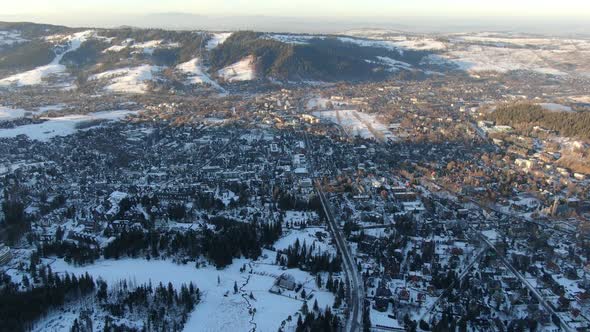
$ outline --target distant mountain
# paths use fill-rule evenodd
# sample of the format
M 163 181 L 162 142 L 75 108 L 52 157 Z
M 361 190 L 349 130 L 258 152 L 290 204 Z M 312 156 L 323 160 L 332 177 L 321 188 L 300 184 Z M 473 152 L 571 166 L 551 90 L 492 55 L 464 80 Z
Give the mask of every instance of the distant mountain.
M 190 61 L 199 66 L 199 75 L 208 75 L 201 82 L 241 83 L 256 80 L 291 82 L 324 81 L 324 82 L 382 80 L 404 72 L 415 74 L 422 73 L 422 60 L 434 52 L 423 50 L 414 50 L 388 43 L 353 37 L 318 35 L 296 35 L 253 32 L 217 33 L 194 31 L 174 31 L 125 27 L 114 29 L 72 29 L 64 27 L 23 23 L 1 23 L 0 28 L 0 87 L 26 86 L 57 81 L 59 86 L 70 85 L 75 81 L 77 86 L 96 85 L 97 81 L 111 82 L 116 78 L 101 74 L 115 71 L 121 77 L 139 67 L 151 66 L 154 70 L 150 80 L 182 88 L 184 75 L 191 74 L 176 69 Z M 82 32 L 86 32 L 82 40 L 75 35 Z M 79 43 L 74 47 L 70 47 L 72 43 Z
M 367 29 L 352 30 L 340 35 L 287 34 L 245 31 L 220 33 L 200 31 L 178 31 L 124 27 L 113 29 L 85 29 L 27 23 L 0 23 L 0 88 L 31 87 L 40 86 L 60 88 L 103 89 L 114 92 L 145 92 L 149 90 L 178 90 L 212 89 L 225 92 L 229 85 L 266 82 L 287 84 L 295 83 L 380 81 L 393 78 L 404 79 L 420 79 L 434 75 L 496 72 L 501 73 L 528 72 L 559 77 L 567 75 L 588 75 L 590 69 L 584 55 L 590 48 L 590 41 L 582 39 L 563 39 L 503 33 L 432 35 L 409 34 L 391 30 Z M 178 16 L 179 24 L 193 16 L 170 14 Z

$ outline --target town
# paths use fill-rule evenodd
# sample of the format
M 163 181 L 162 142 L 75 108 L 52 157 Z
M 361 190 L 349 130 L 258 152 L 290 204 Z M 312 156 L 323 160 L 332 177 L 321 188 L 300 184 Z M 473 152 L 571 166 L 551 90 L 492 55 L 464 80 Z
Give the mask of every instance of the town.
M 463 73 L 425 74 L 419 76 L 378 81 L 305 84 L 245 81 L 210 84 L 196 92 L 175 87 L 170 81 L 150 83 L 151 93 L 106 93 L 95 85 L 72 91 L 41 86 L 0 90 L 0 295 L 1 331 L 223 331 L 585 331 L 590 329 L 590 176 L 589 100 L 572 96 L 590 95 L 588 77 L 552 77 L 530 72 L 470 75 Z

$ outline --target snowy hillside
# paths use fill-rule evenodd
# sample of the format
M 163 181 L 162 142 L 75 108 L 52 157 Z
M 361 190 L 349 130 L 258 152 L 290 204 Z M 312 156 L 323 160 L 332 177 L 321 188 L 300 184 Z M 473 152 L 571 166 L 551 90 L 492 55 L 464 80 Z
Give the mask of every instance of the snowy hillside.
M 187 76 L 187 84 L 207 84 L 219 89 L 222 89 L 218 84 L 209 77 L 205 70 L 202 66 L 200 58 L 195 58 L 187 62 L 177 65 L 175 68 Z
M 135 93 L 140 94 L 145 93 L 148 89 L 148 82 L 154 79 L 154 75 L 161 71 L 160 67 L 145 65 L 131 68 L 124 68 L 112 70 L 94 75 L 89 78 L 91 80 L 106 80 L 109 84 L 104 88 L 109 91 L 123 93 Z
M 214 33 L 209 41 L 207 42 L 206 47 L 207 50 L 211 50 L 224 43 L 232 34 L 231 32 L 226 32 L 228 33 Z
M 219 92 L 226 93 L 225 83 L 246 82 L 260 79 L 284 84 L 302 82 L 373 81 L 441 74 L 474 74 L 526 72 L 565 79 L 569 77 L 590 78 L 590 40 L 556 38 L 505 33 L 415 34 L 384 30 L 355 30 L 335 35 L 323 35 L 249 32 L 216 32 L 137 30 L 120 29 L 79 31 L 63 27 L 59 33 L 41 34 L 35 37 L 15 29 L 0 30 L 0 89 L 24 88 L 83 89 L 89 86 L 98 91 L 136 94 L 145 93 L 151 83 L 159 91 L 174 91 L 179 89 L 187 93 L 210 86 Z M 28 49 L 20 47 L 29 44 L 36 53 L 24 56 Z
M 15 85 L 19 86 L 38 85 L 43 83 L 45 79 L 52 76 L 65 74 L 66 67 L 60 63 L 65 54 L 77 50 L 87 39 L 95 34 L 95 31 L 90 30 L 66 36 L 52 36 L 49 40 L 60 43 L 66 43 L 67 47 L 64 51 L 58 54 L 50 64 L 36 68 L 32 70 L 7 77 L 0 80 L 0 86 L 4 86 Z
M 218 75 L 226 81 L 231 82 L 247 81 L 256 79 L 255 60 L 253 56 L 250 56 L 245 58 L 238 62 L 224 68 L 218 71 Z
M 27 40 L 21 37 L 21 35 L 18 31 L 14 31 L 0 30 L 0 47 L 5 46 L 10 46 L 26 42 Z

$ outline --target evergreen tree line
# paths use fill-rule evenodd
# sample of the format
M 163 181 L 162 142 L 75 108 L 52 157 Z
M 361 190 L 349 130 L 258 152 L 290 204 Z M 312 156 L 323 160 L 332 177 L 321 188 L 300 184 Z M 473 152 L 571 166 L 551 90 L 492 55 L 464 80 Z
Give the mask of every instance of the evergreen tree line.
M 556 112 L 547 110 L 539 105 L 525 102 L 499 106 L 495 111 L 488 114 L 486 118 L 499 124 L 504 125 L 508 125 L 513 127 L 526 126 L 530 129 L 534 126 L 540 126 L 547 129 L 555 131 L 564 136 L 571 137 L 578 137 L 588 139 L 590 138 L 590 112 Z
M 333 314 L 329 308 L 326 308 L 324 312 L 319 312 L 319 310 L 315 310 L 305 313 L 304 311 L 305 318 L 303 319 L 300 315 L 297 322 L 296 332 L 335 332 L 340 331 L 341 324 L 338 316 Z
M 322 271 L 333 272 L 337 272 L 341 271 L 341 259 L 339 255 L 334 256 L 325 252 L 321 253 L 317 253 L 315 243 L 308 247 L 304 241 L 302 245 L 297 238 L 294 244 L 283 250 L 277 251 L 276 263 L 289 268 L 297 268 L 314 273 Z
M 5 199 L 5 200 L 2 204 L 2 210 L 4 214 L 4 221 L 2 225 L 6 233 L 7 239 L 9 244 L 13 244 L 22 237 L 23 234 L 30 229 L 30 220 L 27 219 L 25 215 L 25 206 L 20 200 L 14 199 Z
M 19 288 L 19 284 L 10 281 L 0 289 L 0 331 L 10 331 L 10 332 L 31 330 L 33 322 L 40 318 L 51 309 L 58 307 L 64 304 L 68 301 L 73 301 L 81 298 L 93 292 L 95 288 L 95 283 L 92 277 L 87 273 L 79 277 L 67 273 L 61 276 L 52 272 L 50 268 L 42 267 L 39 271 L 41 282 L 41 286 L 35 285 L 25 276 L 22 283 L 26 290 L 22 291 Z
M 96 260 L 100 258 L 100 254 L 99 249 L 86 246 L 82 246 L 70 241 L 56 241 L 49 243 L 42 244 L 38 249 L 39 254 L 44 257 L 55 256 L 62 258 L 68 263 L 79 265 L 91 264 Z
M 282 234 L 282 226 L 278 223 L 243 223 L 222 217 L 216 217 L 209 221 L 215 226 L 216 230 L 205 229 L 204 234 L 204 250 L 208 258 L 218 267 L 224 267 L 232 263 L 233 258 L 242 257 L 256 259 L 262 254 L 262 247 L 271 245 L 279 239 Z
M 335 301 L 333 307 L 338 308 L 340 307 L 345 297 L 345 287 L 344 282 L 333 278 L 332 274 L 331 272 L 328 276 L 325 286 L 327 290 L 335 294 Z M 316 282 L 319 288 L 322 286 L 322 281 L 319 273 L 316 277 Z
M 181 331 L 189 315 L 200 301 L 201 295 L 200 290 L 192 283 L 182 285 L 178 291 L 170 282 L 166 287 L 161 283 L 154 288 L 149 284 L 132 287 L 128 286 L 126 281 L 121 282 L 110 289 L 105 281 L 101 280 L 96 281 L 87 273 L 78 277 L 70 273 L 60 274 L 52 272 L 51 267 L 43 265 L 38 267 L 34 265 L 31 268 L 32 281 L 26 275 L 20 284 L 12 282 L 9 276 L 4 274 L 0 281 L 0 331 L 12 332 L 27 331 L 33 328 L 33 324 L 50 311 L 78 300 L 87 296 L 94 296 L 98 304 L 102 306 L 106 312 L 104 331 L 114 332 L 125 331 L 137 331 L 136 328 L 115 324 L 116 320 L 135 316 L 144 321 L 143 331 Z M 76 318 L 70 331 L 77 332 L 85 331 L 85 324 Z
M 133 288 L 128 286 L 126 281 L 121 282 L 109 291 L 107 283 L 101 280 L 98 284 L 99 289 L 96 294 L 96 298 L 108 314 L 105 318 L 103 331 L 115 332 L 128 331 L 139 331 L 135 328 L 117 324 L 117 320 L 132 317 L 142 317 L 144 322 L 142 331 L 181 331 L 190 313 L 200 301 L 201 297 L 200 290 L 192 282 L 187 285 L 182 283 L 179 291 L 169 282 L 166 287 L 161 283 L 154 288 L 151 283 Z M 71 332 L 83 332 L 77 328 L 78 322 L 74 322 Z
M 288 193 L 281 192 L 276 195 L 277 197 L 277 206 L 282 210 L 316 211 L 322 215 L 320 212 L 323 212 L 321 202 L 318 196 L 315 196 L 308 201 L 301 200 L 292 195 Z
M 215 230 L 206 228 L 201 231 L 191 230 L 184 232 L 173 231 L 166 233 L 151 231 L 136 230 L 124 231 L 104 248 L 104 257 L 108 259 L 118 259 L 122 257 L 136 257 L 145 256 L 150 259 L 160 257 L 161 255 L 172 256 L 188 260 L 194 259 L 201 255 L 208 257 L 218 268 L 230 265 L 234 258 L 243 257 L 258 259 L 262 252 L 262 247 L 271 245 L 279 239 L 282 233 L 282 227 L 280 223 L 243 223 L 222 217 L 215 217 L 210 220 L 210 224 L 215 225 Z

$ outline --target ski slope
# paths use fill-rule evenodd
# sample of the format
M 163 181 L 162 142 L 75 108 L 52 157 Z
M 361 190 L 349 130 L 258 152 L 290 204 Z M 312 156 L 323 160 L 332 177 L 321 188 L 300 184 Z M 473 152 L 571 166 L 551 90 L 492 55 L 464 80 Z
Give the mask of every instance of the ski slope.
M 69 46 L 66 50 L 57 55 L 50 64 L 38 67 L 32 70 L 10 76 L 0 80 L 0 87 L 15 85 L 20 87 L 24 86 L 39 85 L 43 83 L 45 79 L 51 76 L 63 75 L 66 71 L 66 67 L 60 63 L 65 54 L 76 50 L 81 46 L 80 45 L 96 33 L 92 30 L 88 30 L 63 37 L 53 37 L 52 40 L 60 39 L 63 42 L 67 42 Z
M 249 56 L 239 61 L 218 71 L 218 75 L 226 81 L 231 82 L 248 81 L 256 79 L 255 64 L 255 60 L 253 56 Z
M 104 89 L 108 91 L 121 93 L 140 94 L 146 93 L 148 89 L 148 82 L 154 79 L 155 75 L 161 71 L 162 67 L 147 65 L 148 64 L 135 67 L 127 67 L 108 71 L 91 76 L 88 80 L 105 80 L 109 83 Z

